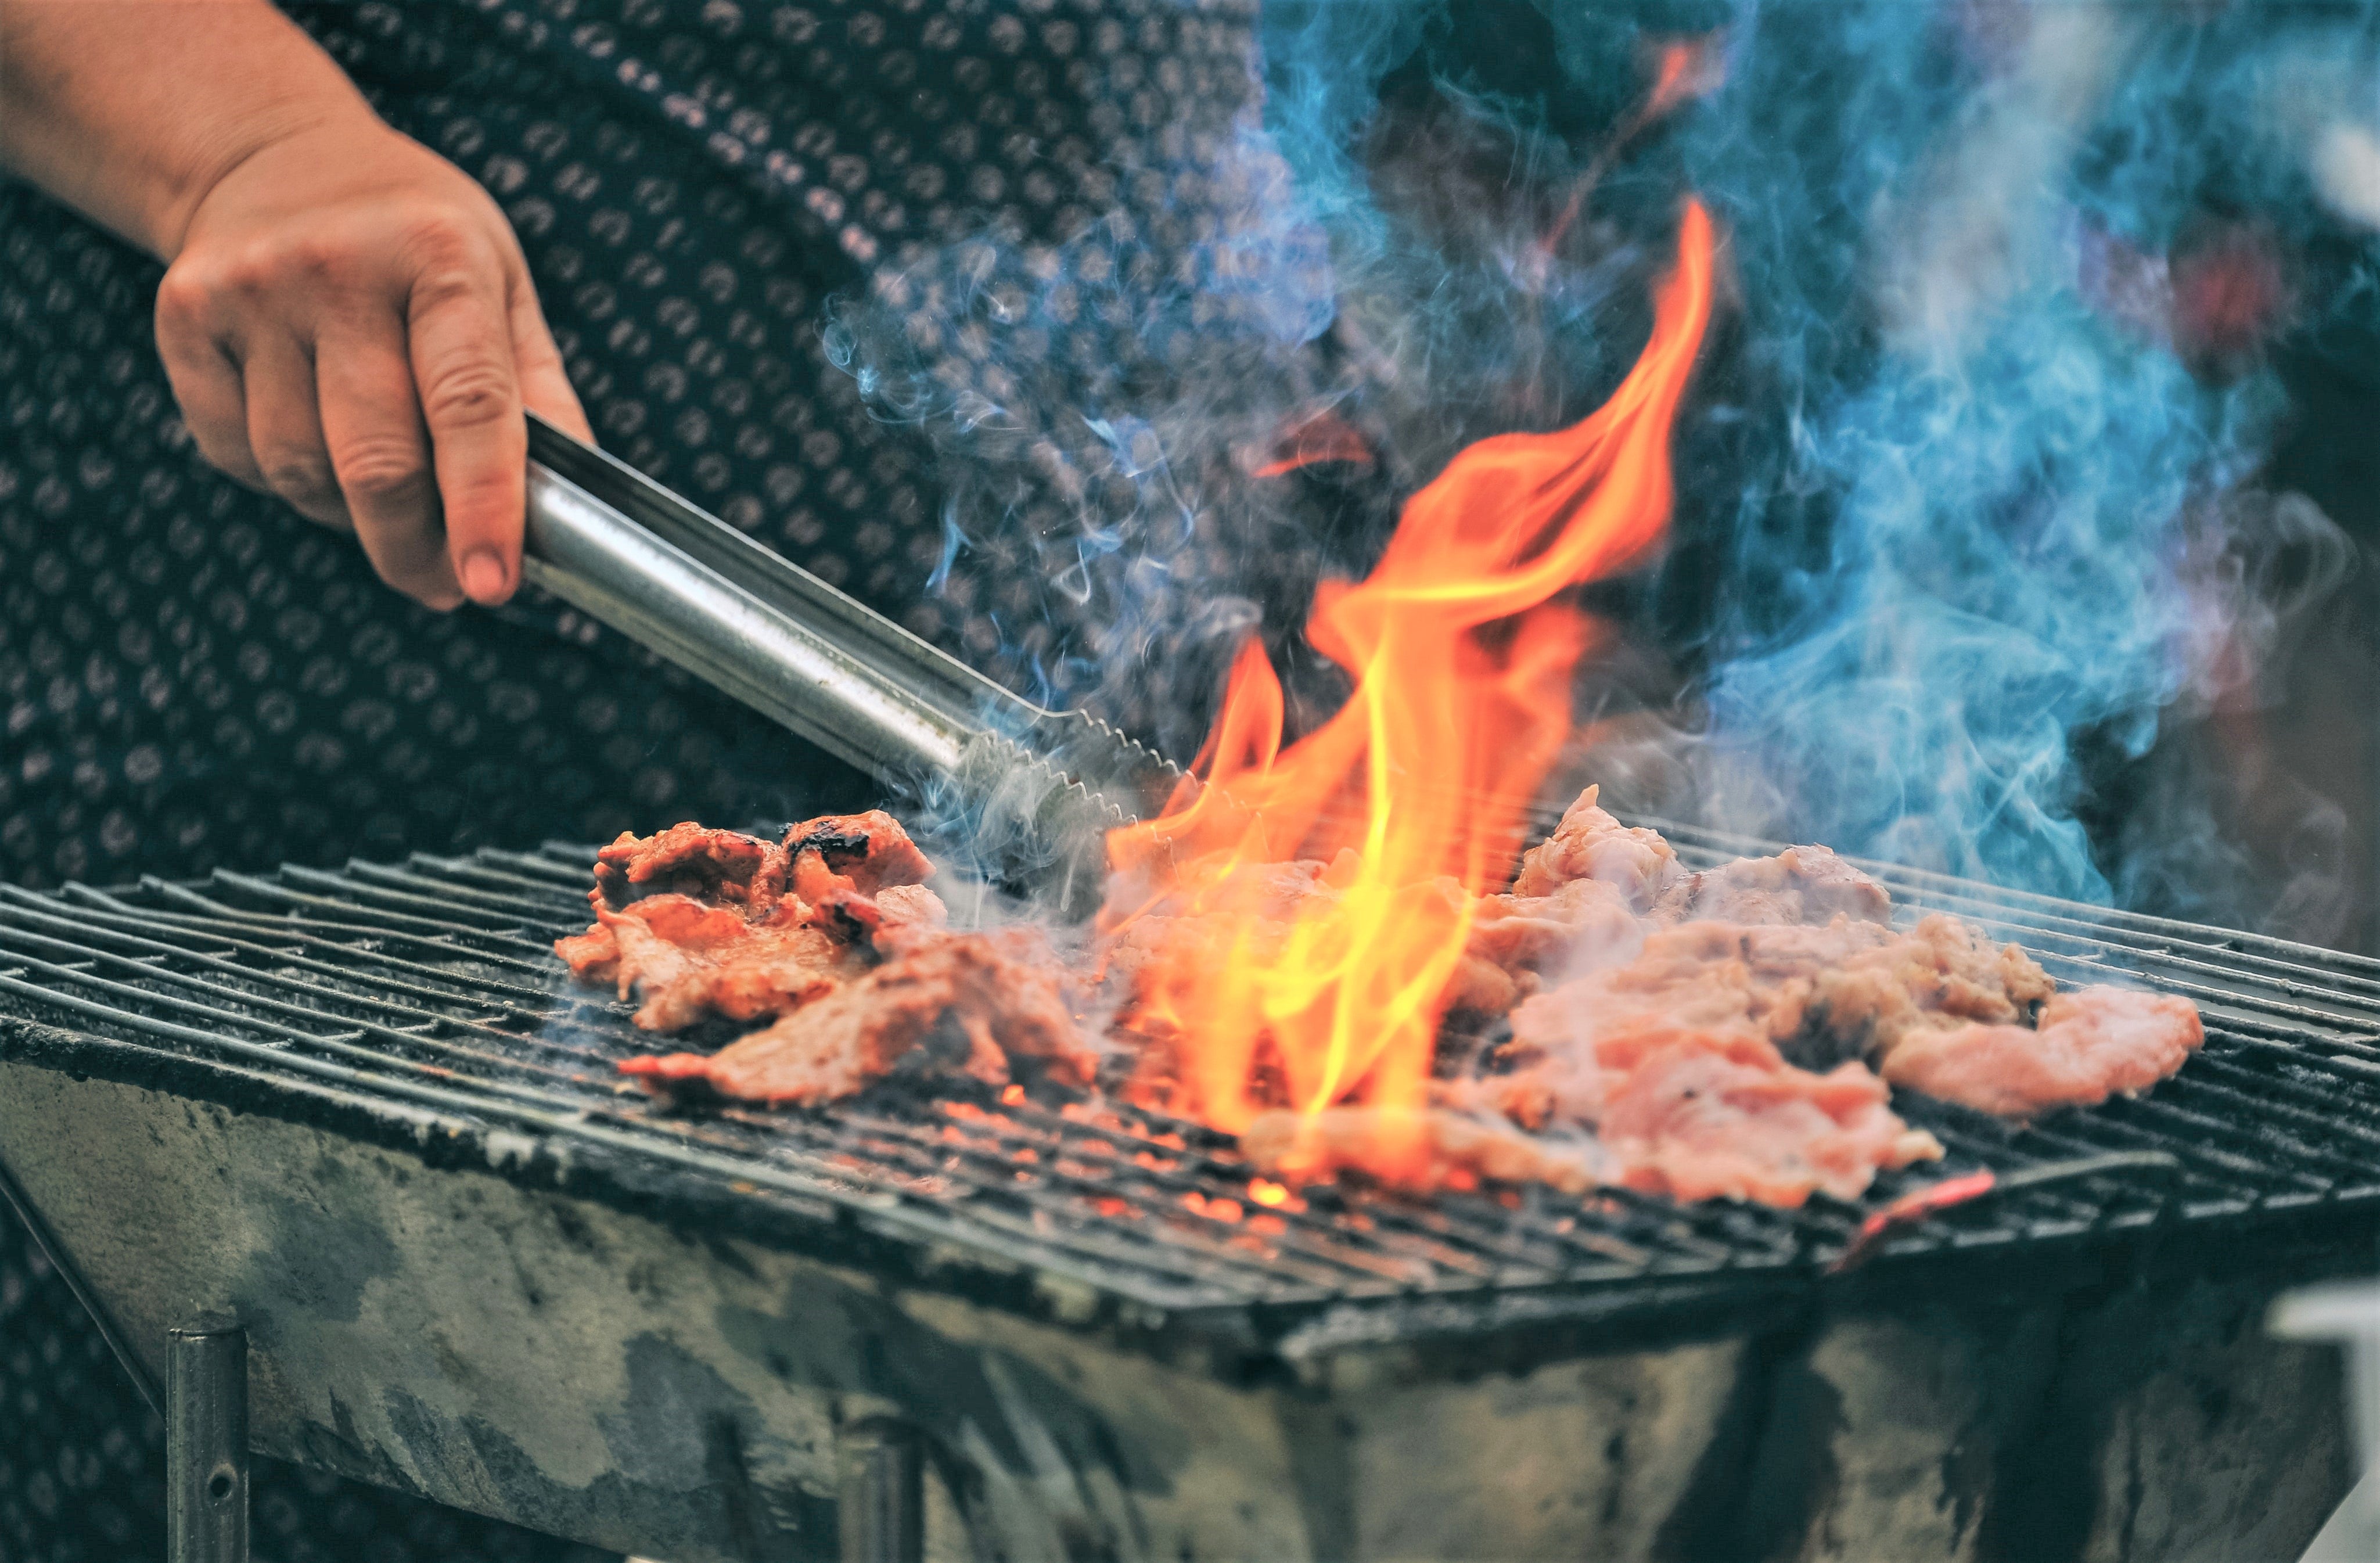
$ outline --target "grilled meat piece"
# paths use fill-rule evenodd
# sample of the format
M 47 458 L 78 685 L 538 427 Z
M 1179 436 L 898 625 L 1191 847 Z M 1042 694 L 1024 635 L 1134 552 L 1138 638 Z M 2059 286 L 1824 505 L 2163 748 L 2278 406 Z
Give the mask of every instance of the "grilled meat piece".
M 699 1081 L 722 1095 L 754 1101 L 810 1106 L 835 1100 L 901 1067 L 953 1069 L 995 1084 L 1008 1081 L 1014 1060 L 1027 1060 L 1072 1084 L 1089 1084 L 1098 1062 L 1071 1012 L 1064 979 L 1045 942 L 1022 931 L 954 935 L 912 927 L 884 935 L 893 952 L 879 966 L 710 1056 L 686 1053 L 625 1060 L 622 1072 L 661 1084 Z
M 1973 1024 L 1911 1033 L 1885 1055 L 1882 1069 L 1887 1081 L 2005 1117 L 2029 1118 L 2054 1107 L 2095 1105 L 2116 1093 L 2143 1091 L 2174 1072 L 2204 1039 L 2203 1024 L 2194 1004 L 2177 996 L 2101 986 L 2055 996 L 2042 1009 L 2036 1029 L 2009 1024 Z
M 1447 1012 L 1465 1012 L 1486 1017 L 1502 1016 L 1536 988 L 1536 979 L 1534 973 L 1512 971 L 1473 949 L 1466 949 L 1450 977 L 1440 1001 Z
M 1633 961 L 1589 974 L 1524 1005 L 1514 1017 L 1515 1050 L 1554 1055 L 1648 1015 L 1701 1024 L 1742 1024 L 1770 1041 L 1794 1064 L 1824 1070 L 1850 1059 L 1880 1060 L 1910 1032 L 1977 1021 L 2015 1024 L 2030 1019 L 2055 987 L 2045 972 L 2013 945 L 1995 946 L 1955 918 L 1933 915 L 1905 932 L 1842 916 L 1821 927 L 1694 921 L 1650 933 Z
M 1939 1145 L 1889 1112 L 1887 1087 L 1862 1063 L 1846 1061 L 1825 1074 L 1792 1064 L 1770 1036 L 1782 996 L 1742 951 L 1742 929 L 1735 955 L 1712 960 L 1721 942 L 1694 945 L 1656 933 L 1640 959 L 1533 1000 L 1515 1014 L 1509 1072 L 1465 1084 L 1465 1095 L 1524 1124 L 1591 1124 L 1612 1159 L 1611 1176 L 1629 1186 L 1694 1199 L 1725 1195 L 1796 1206 L 1818 1189 L 1848 1198 L 1864 1189 L 1876 1169 L 1940 1155 Z M 1827 930 L 1763 930 L 1764 935 L 1791 933 L 1811 948 Z
M 1648 1053 L 1681 1044 L 1729 1054 L 1766 1069 L 1789 1067 L 1764 1024 L 1772 994 L 1758 985 L 1744 960 L 1668 960 L 1649 939 L 1645 956 L 1531 999 L 1512 1014 L 1512 1036 L 1501 1052 L 1502 1072 L 1477 1082 L 1477 1092 L 1518 1121 L 1532 1127 L 1557 1122 L 1597 1122 L 1610 1094 Z
M 1687 1200 L 1725 1196 L 1797 1206 L 1817 1190 L 1850 1198 L 1864 1191 L 1876 1171 L 1941 1156 L 1940 1145 L 1890 1112 L 1887 1085 L 1863 1064 L 1846 1061 L 1825 1074 L 1793 1066 L 1745 1017 L 1744 975 L 1739 968 L 1701 994 L 1686 995 L 1648 987 L 1601 1018 L 1589 1044 L 1540 1054 L 1534 1063 L 1507 1073 L 1454 1084 L 1446 1094 L 1496 1109 L 1525 1126 L 1590 1125 L 1605 1149 L 1609 1181 Z
M 1792 1068 L 1751 1033 L 1672 1033 L 1652 1037 L 1611 1076 L 1592 1141 L 1529 1133 L 1510 1119 L 1479 1110 L 1511 1106 L 1453 1083 L 1440 1090 L 1448 1105 L 1416 1113 L 1344 1105 L 1305 1117 L 1283 1110 L 1261 1115 L 1242 1135 L 1242 1145 L 1258 1169 L 1301 1182 L 1355 1168 L 1423 1191 L 1474 1188 L 1483 1180 L 1545 1182 L 1572 1193 L 1601 1181 L 1693 1201 L 1724 1196 L 1796 1207 L 1818 1191 L 1851 1199 L 1865 1190 L 1878 1169 L 1895 1169 L 1943 1155 L 1939 1143 L 1890 1112 L 1887 1085 L 1863 1066 L 1850 1063 L 1824 1075 Z
M 1357 1167 L 1412 1188 L 1475 1187 L 1482 1179 L 1536 1181 L 1576 1191 L 1600 1181 L 1694 1200 L 1725 1196 L 1798 1206 L 1815 1193 L 1856 1196 L 1879 1170 L 1941 1155 L 1940 1145 L 1890 1111 L 1888 1081 L 2011 1117 L 2146 1087 L 2176 1070 L 2203 1036 L 2195 1009 L 2181 999 L 2104 987 L 2062 994 L 2032 959 L 1948 915 L 1895 929 L 1884 889 L 1825 848 L 1804 846 L 1689 875 L 1657 832 L 1620 826 L 1588 789 L 1523 862 L 1511 891 L 1473 899 L 1451 878 L 1410 887 L 1469 915 L 1469 933 L 1441 1007 L 1512 1018 L 1485 1072 L 1431 1082 L 1429 1108 L 1403 1112 L 1342 1103 L 1310 1116 L 1268 1111 L 1242 1137 L 1258 1167 L 1304 1179 Z M 889 815 L 876 812 L 806 821 L 775 843 L 686 824 L 603 849 L 595 927 L 555 945 L 577 976 L 642 995 L 638 1024 L 667 1030 L 709 1014 L 774 1021 L 717 1053 L 630 1060 L 623 1070 L 657 1084 L 698 1081 L 730 1097 L 809 1105 L 832 1100 L 896 1070 L 947 1069 L 1002 1083 L 1019 1066 L 1090 1084 L 1098 1056 L 1074 1019 L 1073 990 L 1045 942 L 1023 933 L 952 935 L 926 879 L 932 866 Z M 1238 865 L 1223 882 L 1175 887 L 1110 930 L 1096 979 L 1112 984 L 1143 1043 L 1134 1087 L 1161 1095 L 1185 1064 L 1156 972 L 1224 958 L 1235 943 L 1284 938 L 1300 914 L 1336 900 L 1360 864 L 1340 860 Z M 1281 1061 L 1258 1037 L 1250 1091 L 1280 1102 Z
M 1930 1133 L 1912 1129 L 1890 1110 L 1887 1084 L 1861 1064 L 1847 1062 L 1824 1074 L 1789 1067 L 1770 1067 L 1719 1050 L 1672 1045 L 1642 1060 L 1605 1101 L 1597 1132 L 1614 1165 L 1612 1176 L 1623 1185 L 1683 1200 L 1731 1197 L 1789 1207 L 1803 1205 L 1814 1191 L 1851 1199 L 1865 1191 L 1877 1170 L 1940 1157 L 1944 1150 Z
M 1810 972 L 1798 1036 L 1786 1051 L 1803 1060 L 1830 1052 L 1881 1062 L 1912 1036 L 1973 1022 L 2022 1027 L 2032 1021 L 2055 992 L 2055 983 L 2040 966 L 2013 944 L 1994 945 L 1969 924 L 1939 914 L 1923 918 L 1910 930 Z
M 792 827 L 783 844 L 685 822 L 647 839 L 625 833 L 598 854 L 595 926 L 553 946 L 580 981 L 615 986 L 621 999 L 642 996 L 636 1024 L 652 1030 L 677 1030 L 714 1013 L 736 1020 L 766 1019 L 815 999 L 870 964 L 880 927 L 907 923 L 941 924 L 947 913 L 923 882 L 932 867 L 893 818 L 875 810 L 860 816 L 829 817 Z
M 820 866 L 844 879 L 861 893 L 871 896 L 887 888 L 923 884 L 933 873 L 932 866 L 897 820 L 882 810 L 870 810 L 858 815 L 820 817 L 788 828 L 781 848 L 798 875 L 804 855 L 815 854 Z
M 1628 891 L 1619 884 L 1595 878 L 1560 882 L 1541 895 L 1496 894 L 1476 901 L 1464 959 L 1447 1006 L 1500 1015 L 1539 988 L 1545 970 L 1577 964 L 1604 964 L 1631 958 L 1642 946 L 1647 925 L 1632 911 Z
M 1527 1125 L 1592 1125 L 1621 1182 L 1689 1199 L 1730 1195 L 1792 1206 L 1818 1190 L 1847 1197 L 1865 1189 L 1876 1170 L 1941 1154 L 1939 1145 L 1890 1113 L 1887 1086 L 1864 1063 L 1919 1031 L 2025 1016 L 2048 992 L 2048 977 L 2012 947 L 1994 948 L 1955 919 L 1929 917 L 1906 933 L 1840 915 L 1822 927 L 1694 921 L 1647 934 L 1638 954 L 1528 1000 L 1516 1011 L 1503 1072 L 1470 1084 L 1467 1096 Z
M 678 892 L 743 908 L 755 919 L 767 915 L 789 888 L 810 903 L 837 885 L 871 896 L 887 888 L 921 885 L 932 876 L 932 866 L 893 817 L 879 809 L 855 815 L 820 817 L 790 826 L 780 842 L 771 842 L 738 832 L 683 822 L 648 838 L 625 832 L 598 854 L 595 874 L 600 900 L 618 908 L 643 895 Z
M 1695 920 L 1781 927 L 1828 924 L 1838 916 L 1880 924 L 1890 916 L 1890 897 L 1877 883 L 1823 847 L 1795 847 L 1770 857 L 1741 860 L 1706 872 L 1688 874 L 1665 839 L 1649 829 L 1625 827 L 1597 805 L 1598 789 L 1590 786 L 1573 802 L 1552 834 L 1524 854 L 1511 892 L 1480 898 L 1465 962 L 1449 1005 L 1499 1014 L 1539 989 L 1542 973 L 1603 967 L 1635 957 L 1648 930 Z
M 651 1030 L 678 1030 L 710 1015 L 775 1022 L 709 1057 L 686 1053 L 624 1061 L 622 1072 L 660 1084 L 699 1079 L 725 1096 L 809 1104 L 833 1099 L 897 1067 L 953 1067 L 988 1080 L 1006 1081 L 1014 1057 L 1078 1084 L 1089 1084 L 1096 1060 L 1073 1018 L 1062 976 L 1044 940 L 1024 933 L 953 935 L 943 930 L 948 912 L 926 884 L 933 866 L 890 815 L 876 811 L 804 821 L 775 843 L 686 823 L 647 839 L 625 834 L 599 857 L 595 927 L 554 945 L 577 977 L 642 997 L 635 1022 Z
M 688 896 L 673 894 L 645 898 L 620 911 L 598 908 L 599 927 L 613 939 L 618 954 L 611 974 L 623 1000 L 638 992 L 644 998 L 634 1022 L 648 1030 L 676 1031 L 712 1013 L 747 1021 L 774 1015 L 818 998 L 865 967 L 865 956 L 851 945 L 783 903 L 772 920 L 749 924 L 735 908 L 710 905 Z
M 707 828 L 688 820 L 648 838 L 625 832 L 598 853 L 595 873 L 599 900 L 623 907 L 640 895 L 674 893 L 706 897 L 760 914 L 771 907 L 785 887 L 788 859 L 782 847 L 735 831 Z
M 1541 898 L 1575 880 L 1593 879 L 1614 887 L 1633 913 L 1646 915 L 1686 875 L 1669 842 L 1653 830 L 1623 827 L 1597 803 L 1600 789 L 1590 785 L 1566 810 L 1553 833 L 1524 854 L 1511 892 L 1518 898 Z
M 914 925 L 935 927 L 945 926 L 948 916 L 947 908 L 936 893 L 922 883 L 888 886 L 872 898 L 883 925 Z
M 1884 923 L 1891 916 L 1890 895 L 1872 878 L 1823 846 L 1794 846 L 1770 857 L 1741 858 L 1714 869 L 1690 875 L 1671 885 L 1651 910 L 1655 921 L 1670 924 L 1694 919 L 1778 926 L 1827 924 L 1839 915 L 1860 921 Z
M 557 939 L 552 946 L 557 955 L 563 959 L 576 980 L 590 986 L 611 986 L 618 976 L 620 951 L 612 930 L 598 922 L 584 934 Z

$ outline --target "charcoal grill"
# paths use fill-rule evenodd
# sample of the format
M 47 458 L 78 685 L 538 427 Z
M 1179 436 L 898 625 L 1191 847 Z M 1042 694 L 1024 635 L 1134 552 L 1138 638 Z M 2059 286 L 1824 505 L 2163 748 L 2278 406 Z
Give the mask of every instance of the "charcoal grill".
M 2210 1021 L 2204 1051 L 2151 1094 L 2017 1127 L 1905 1094 L 1897 1108 L 1943 1140 L 1949 1158 L 1798 1211 L 1512 1187 L 1424 1200 L 1348 1186 L 1264 1206 L 1231 1142 L 1193 1124 L 1088 1101 L 884 1086 L 830 1113 L 663 1109 L 611 1072 L 650 1044 L 618 1003 L 566 984 L 548 940 L 584 925 L 588 848 L 549 847 L 106 889 L 0 890 L 0 1165 L 140 1377 L 164 1382 L 170 1330 L 219 1312 L 247 1326 L 253 1448 L 584 1542 L 692 1563 L 917 1552 L 945 1557 L 2294 1557 L 2350 1484 L 2336 1354 L 2264 1337 L 2263 1308 L 2285 1286 L 2369 1270 L 2380 1220 L 2380 962 L 1877 866 L 1905 907 L 1954 911 L 2028 946 L 2061 981 L 2129 974 L 2198 1000 Z M 1864 1219 L 1926 1182 L 1985 1167 L 2012 1175 L 2004 1193 L 1887 1231 L 1854 1269 L 1840 1267 Z M 1665 825 L 1690 861 L 1713 861 L 1759 844 Z

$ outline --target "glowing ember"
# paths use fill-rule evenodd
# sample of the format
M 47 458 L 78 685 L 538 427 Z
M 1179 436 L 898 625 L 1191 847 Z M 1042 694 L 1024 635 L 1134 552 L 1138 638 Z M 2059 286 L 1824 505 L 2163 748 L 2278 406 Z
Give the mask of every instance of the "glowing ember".
M 1191 1211 L 1212 1219 L 1228 1223 L 1238 1222 L 1244 1215 L 1243 1207 L 1237 1201 L 1225 1197 L 1210 1198 L 1195 1190 L 1182 1195 L 1182 1204 Z
M 1417 1130 L 1444 993 L 1463 952 L 1476 896 L 1517 846 L 1524 813 L 1569 730 L 1571 674 L 1597 629 L 1563 594 L 1640 562 L 1662 540 L 1671 510 L 1670 430 L 1709 316 L 1715 236 L 1708 213 L 1693 202 L 1683 212 L 1676 269 L 1658 289 L 1653 334 L 1632 372 L 1603 408 L 1567 430 L 1493 437 L 1468 447 L 1410 501 L 1378 566 L 1362 583 L 1330 582 L 1316 596 L 1308 638 L 1354 679 L 1349 701 L 1328 723 L 1284 749 L 1281 688 L 1259 645 L 1244 648 L 1198 769 L 1208 785 L 1185 788 L 1160 818 L 1110 836 L 1118 885 L 1107 921 L 1111 931 L 1155 907 L 1213 927 L 1213 938 L 1161 942 L 1140 978 L 1135 1028 L 1173 1040 L 1182 1108 L 1235 1133 L 1269 1107 L 1288 1106 L 1308 1119 L 1339 1102 L 1386 1108 L 1365 1163 L 1386 1177 L 1417 1174 L 1427 1156 Z M 1275 866 L 1304 858 L 1330 863 L 1319 879 L 1286 899 Z
M 1660 47 L 1653 87 L 1636 117 L 1646 122 L 1660 117 L 1689 99 L 1707 95 L 1721 84 L 1724 61 L 1718 51 L 1719 35 L 1711 34 L 1689 39 L 1674 40 Z

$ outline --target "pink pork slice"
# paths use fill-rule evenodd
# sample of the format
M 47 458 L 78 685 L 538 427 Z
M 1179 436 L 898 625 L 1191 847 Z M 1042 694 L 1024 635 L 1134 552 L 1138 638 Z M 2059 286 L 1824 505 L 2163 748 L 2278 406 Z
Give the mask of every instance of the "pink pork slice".
M 1912 1129 L 1889 1110 L 1888 1087 L 1862 1063 L 1847 1062 L 1824 1075 L 1798 1069 L 1767 1067 L 1715 1050 L 1683 1047 L 1664 1050 L 1640 1062 L 1605 1101 L 1597 1132 L 1623 1185 L 1687 1201 L 1729 1196 L 1788 1207 L 1802 1206 L 1815 1191 L 1848 1199 L 1864 1193 L 1878 1169 L 1895 1169 L 1944 1154 L 1932 1134 Z
M 1981 1024 L 1907 1033 L 1885 1056 L 1881 1073 L 1891 1083 L 2007 1118 L 2026 1119 L 2055 1107 L 2096 1105 L 2115 1093 L 2142 1091 L 2174 1073 L 2204 1038 L 2196 1006 L 2180 997 L 2111 987 L 2093 987 L 2053 996 L 2042 1009 L 2036 1028 Z

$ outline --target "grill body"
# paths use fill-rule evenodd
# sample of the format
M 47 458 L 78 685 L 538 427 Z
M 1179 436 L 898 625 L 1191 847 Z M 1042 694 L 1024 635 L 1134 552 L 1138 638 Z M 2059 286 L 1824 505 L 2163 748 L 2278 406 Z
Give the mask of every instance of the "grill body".
M 1858 1272 L 1827 1275 L 1864 1211 L 1825 1202 L 1796 1213 L 1524 1190 L 1431 1201 L 1318 1190 L 1304 1211 L 1226 1214 L 1248 1178 L 1226 1143 L 1148 1115 L 873 1093 L 832 1114 L 664 1114 L 616 1084 L 610 1063 L 645 1045 L 614 1005 L 565 987 L 543 941 L 578 926 L 586 853 L 560 850 L 0 899 L 0 1157 L 134 1354 L 158 1372 L 169 1325 L 223 1308 L 249 1326 L 257 1448 L 560 1534 L 688 1562 L 835 1557 L 837 1496 L 855 1451 L 897 1425 L 923 1448 L 929 1554 L 1189 1558 L 1935 1556 L 1958 1558 L 2294 1556 L 2348 1485 L 2336 1356 L 2264 1337 L 2262 1309 L 2282 1286 L 2368 1269 L 2380 1197 L 2380 966 L 1900 875 L 1897 895 L 1959 910 L 2027 939 L 2063 979 L 2118 965 L 2194 993 L 2215 1023 L 2207 1055 L 2145 1099 L 2013 1130 L 1928 1103 L 1907 1104 L 1964 1166 L 2040 1167 L 2080 1154 L 2158 1147 L 2180 1170 L 2120 1169 L 1953 1213 L 1893 1239 Z

